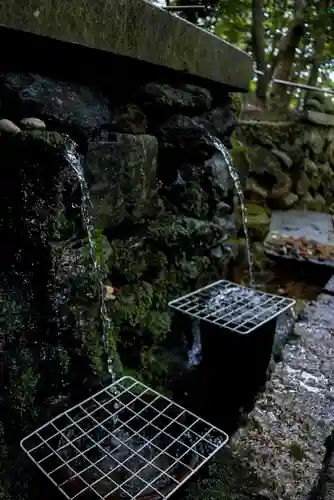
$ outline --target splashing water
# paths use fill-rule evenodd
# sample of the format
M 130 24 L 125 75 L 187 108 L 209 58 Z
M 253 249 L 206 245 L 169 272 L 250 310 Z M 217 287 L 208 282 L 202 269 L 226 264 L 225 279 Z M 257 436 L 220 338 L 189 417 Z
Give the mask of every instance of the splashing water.
M 198 320 L 194 320 L 192 326 L 193 341 L 191 346 L 188 352 L 188 369 L 193 367 L 198 366 L 201 360 L 202 350 L 201 338 L 200 323 Z
M 252 289 L 256 287 L 253 275 L 253 261 L 248 230 L 248 213 L 242 188 L 239 176 L 237 170 L 234 168 L 231 156 L 227 149 L 221 141 L 217 138 L 213 136 L 210 136 L 216 149 L 221 153 L 227 165 L 237 193 L 239 199 L 241 211 L 243 228 L 246 242 L 246 250 L 248 263 L 249 273 L 249 285 Z
M 108 314 L 105 302 L 103 276 L 102 270 L 99 261 L 97 251 L 95 236 L 95 229 L 91 213 L 93 207 L 87 183 L 84 174 L 82 164 L 75 148 L 75 144 L 70 140 L 66 143 L 66 147 L 64 156 L 68 163 L 75 173 L 80 183 L 82 197 L 81 208 L 82 216 L 87 232 L 92 260 L 97 281 L 99 286 L 100 302 L 100 316 L 102 324 L 103 334 L 103 339 L 107 355 L 107 362 L 108 372 L 111 376 L 112 382 L 116 381 L 116 371 L 114 365 L 114 360 L 113 353 L 111 352 L 109 335 L 112 327 L 112 322 Z

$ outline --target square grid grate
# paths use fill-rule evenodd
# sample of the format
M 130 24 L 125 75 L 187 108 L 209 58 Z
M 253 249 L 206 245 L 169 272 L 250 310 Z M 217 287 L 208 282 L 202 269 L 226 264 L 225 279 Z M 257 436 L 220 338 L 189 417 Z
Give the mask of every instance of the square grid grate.
M 93 498 L 107 499 L 167 499 L 173 493 L 222 447 L 228 442 L 228 436 L 222 431 L 131 377 L 123 377 L 118 381 L 79 404 L 56 417 L 22 440 L 21 446 L 31 459 L 68 499 L 85 498 L 87 493 L 93 493 Z
M 251 289 L 225 280 L 221 280 L 170 302 L 169 306 L 178 311 L 189 315 L 197 319 L 206 321 L 221 327 L 231 330 L 240 334 L 248 334 L 270 320 L 276 317 L 291 307 L 295 304 L 295 300 Z

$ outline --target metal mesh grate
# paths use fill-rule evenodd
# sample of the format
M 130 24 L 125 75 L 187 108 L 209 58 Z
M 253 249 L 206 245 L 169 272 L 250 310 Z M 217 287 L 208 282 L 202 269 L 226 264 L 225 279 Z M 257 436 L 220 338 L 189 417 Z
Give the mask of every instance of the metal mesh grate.
M 35 464 L 60 490 L 68 499 L 85 498 L 86 493 L 92 493 L 101 499 L 166 499 L 173 493 L 192 475 L 220 449 L 226 444 L 228 437 L 225 433 L 163 396 L 130 377 L 124 377 L 83 402 L 61 414 L 22 440 L 21 446 Z
M 225 280 L 221 280 L 175 300 L 169 303 L 169 306 L 176 310 L 189 315 L 197 319 L 207 321 L 223 328 L 229 329 L 240 334 L 248 334 L 265 323 L 279 315 L 294 305 L 295 301 L 291 299 L 247 288 Z

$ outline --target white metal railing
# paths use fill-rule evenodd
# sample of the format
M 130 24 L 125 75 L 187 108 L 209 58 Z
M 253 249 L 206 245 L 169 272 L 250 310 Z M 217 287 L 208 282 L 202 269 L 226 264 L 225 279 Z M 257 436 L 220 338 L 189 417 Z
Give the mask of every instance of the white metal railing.
M 280 84 L 299 88 L 307 90 L 313 90 L 325 93 L 332 95 L 334 95 L 334 90 L 332 90 L 324 88 L 320 88 L 312 86 L 310 86 L 306 84 L 298 83 L 277 79 L 271 79 L 272 82 Z M 254 69 L 254 73 L 259 75 L 263 75 L 265 74 L 261 71 Z

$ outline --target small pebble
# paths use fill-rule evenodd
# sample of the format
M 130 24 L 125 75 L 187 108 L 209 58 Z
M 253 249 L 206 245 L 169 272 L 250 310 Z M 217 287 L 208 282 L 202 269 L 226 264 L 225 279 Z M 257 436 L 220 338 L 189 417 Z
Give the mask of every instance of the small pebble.
M 44 130 L 46 129 L 46 125 L 44 121 L 38 118 L 30 117 L 29 117 L 21 120 L 20 123 L 24 128 L 29 129 L 37 129 Z
M 16 134 L 22 131 L 21 130 L 21 129 L 11 121 L 7 119 L 1 119 L 0 122 L 0 132 L 8 133 L 12 134 Z
M 115 300 L 116 298 L 114 294 L 114 288 L 112 286 L 108 285 L 104 285 L 104 296 L 105 300 Z
M 294 332 L 293 332 L 295 336 L 300 337 L 305 337 L 307 334 L 307 332 L 304 326 L 296 324 L 294 327 Z

